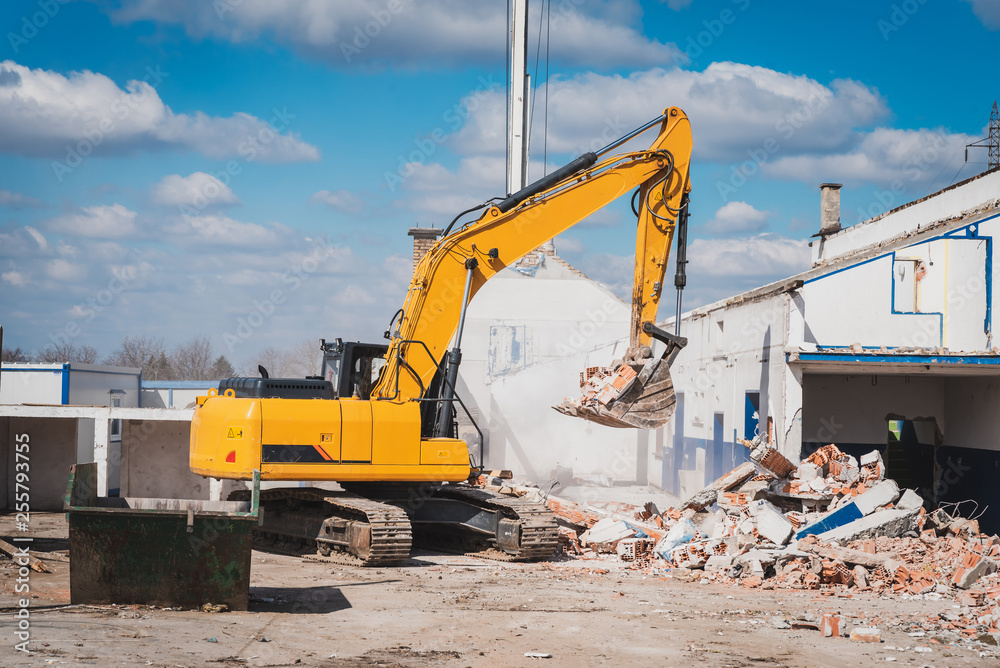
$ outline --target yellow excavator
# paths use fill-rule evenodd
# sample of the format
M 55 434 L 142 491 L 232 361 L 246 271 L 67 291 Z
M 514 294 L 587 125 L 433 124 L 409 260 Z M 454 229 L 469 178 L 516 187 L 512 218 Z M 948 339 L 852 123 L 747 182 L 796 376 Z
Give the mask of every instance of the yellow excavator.
M 675 399 L 668 365 L 686 340 L 656 327 L 655 319 L 672 240 L 678 235 L 678 309 L 683 273 L 692 139 L 688 117 L 678 108 L 667 108 L 662 115 L 598 151 L 587 153 L 520 191 L 460 213 L 417 266 L 403 307 L 395 314 L 385 334 L 389 344 L 323 342 L 324 375 L 300 379 L 270 378 L 262 367 L 260 378 L 228 378 L 198 402 L 191 429 L 190 467 L 197 475 L 249 481 L 258 470 L 262 481 L 333 481 L 345 492 L 294 486 L 261 491 L 262 523 L 257 532 L 262 539 L 312 549 L 335 561 L 370 566 L 396 565 L 407 559 L 414 537 L 436 546 L 503 560 L 536 560 L 550 557 L 558 543 L 556 519 L 543 504 L 497 494 L 464 483 L 483 472 L 481 430 L 477 449 L 457 437 L 456 408 L 469 413 L 456 390 L 467 304 L 487 281 L 516 260 L 634 188 L 632 204 L 638 220 L 630 342 L 627 354 L 612 364 L 602 386 L 591 385 L 585 396 L 556 407 L 560 412 L 610 426 L 656 428 L 672 417 Z M 614 153 L 615 149 L 654 127 L 659 131 L 647 150 Z M 483 209 L 480 218 L 455 226 L 464 215 Z M 665 345 L 662 356 L 652 355 L 654 337 Z

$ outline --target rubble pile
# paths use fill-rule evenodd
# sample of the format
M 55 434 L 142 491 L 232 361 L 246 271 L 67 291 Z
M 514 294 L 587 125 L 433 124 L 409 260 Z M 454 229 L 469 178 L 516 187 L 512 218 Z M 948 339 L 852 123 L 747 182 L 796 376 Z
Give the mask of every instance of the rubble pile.
M 751 459 L 677 506 L 661 510 L 651 502 L 642 507 L 623 504 L 585 507 L 554 496 L 543 497 L 560 522 L 563 552 L 585 559 L 608 559 L 613 554 L 632 568 L 679 579 L 736 584 L 764 589 L 816 590 L 821 595 L 848 596 L 855 592 L 868 592 L 872 595 L 955 599 L 961 610 L 926 627 L 954 631 L 964 637 L 1000 633 L 1000 538 L 980 533 L 978 522 L 937 509 L 928 514 L 922 497 L 885 476 L 885 467 L 878 450 L 857 459 L 828 444 L 796 465 L 760 439 L 746 443 Z

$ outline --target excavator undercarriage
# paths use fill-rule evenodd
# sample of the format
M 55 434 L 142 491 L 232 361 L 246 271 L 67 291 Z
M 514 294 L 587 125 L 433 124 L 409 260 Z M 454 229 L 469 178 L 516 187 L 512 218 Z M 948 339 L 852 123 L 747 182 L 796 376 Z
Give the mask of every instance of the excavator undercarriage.
M 266 551 L 314 553 L 327 560 L 348 565 L 371 567 L 400 565 L 407 560 L 414 545 L 437 551 L 452 552 L 502 561 L 530 561 L 549 558 L 556 549 L 558 529 L 554 516 L 545 505 L 515 497 L 500 495 L 464 484 L 451 485 L 395 486 L 350 485 L 351 491 L 331 491 L 314 488 L 284 488 L 262 491 L 259 498 L 264 520 L 255 530 L 255 545 Z M 247 500 L 250 491 L 240 490 L 230 494 L 230 500 Z

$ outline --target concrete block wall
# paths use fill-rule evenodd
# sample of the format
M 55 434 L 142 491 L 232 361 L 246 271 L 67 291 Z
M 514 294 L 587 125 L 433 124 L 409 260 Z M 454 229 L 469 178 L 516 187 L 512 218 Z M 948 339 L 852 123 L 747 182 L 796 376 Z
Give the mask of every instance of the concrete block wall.
M 18 436 L 28 434 L 29 473 L 28 492 L 31 511 L 61 511 L 66 490 L 70 466 L 77 463 L 77 420 L 73 418 L 46 418 L 4 417 L 0 420 L 0 489 L 3 493 L 1 497 L 7 511 L 16 508 L 16 445 Z

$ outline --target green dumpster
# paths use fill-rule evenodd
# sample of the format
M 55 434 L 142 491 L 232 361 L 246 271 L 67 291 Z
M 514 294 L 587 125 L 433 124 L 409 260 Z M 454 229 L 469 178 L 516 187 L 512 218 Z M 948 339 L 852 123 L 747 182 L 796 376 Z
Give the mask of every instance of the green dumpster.
M 71 603 L 76 604 L 137 604 L 170 607 L 197 608 L 207 604 L 225 604 L 232 610 L 246 610 L 248 606 L 253 528 L 259 520 L 259 473 L 255 471 L 250 501 L 215 501 L 157 498 L 97 497 L 97 464 L 79 464 L 71 467 L 65 503 L 69 524 Z

